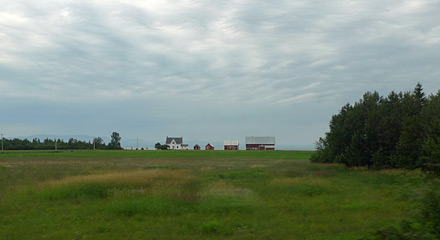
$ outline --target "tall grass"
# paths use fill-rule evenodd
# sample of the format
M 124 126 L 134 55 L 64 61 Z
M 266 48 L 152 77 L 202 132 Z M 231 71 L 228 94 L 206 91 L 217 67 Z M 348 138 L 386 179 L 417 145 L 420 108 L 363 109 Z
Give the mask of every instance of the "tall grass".
M 298 159 L 303 153 L 288 152 L 291 158 L 276 153 L 270 157 L 263 152 L 261 156 L 253 158 L 255 151 L 242 158 L 233 155 L 208 158 L 192 157 L 188 155 L 178 158 L 137 158 L 130 154 L 128 158 L 102 158 L 111 152 L 95 156 L 89 151 L 89 157 L 58 157 L 59 152 L 44 158 L 21 157 L 0 158 L 0 194 L 0 239 L 226 239 L 356 239 L 364 236 L 380 226 L 391 226 L 400 222 L 414 206 L 411 196 L 421 190 L 427 180 L 420 173 L 405 171 L 385 171 L 375 172 L 364 169 L 349 170 L 339 165 L 310 164 L 307 159 Z
M 182 170 L 137 170 L 126 172 L 113 172 L 104 174 L 100 174 L 69 177 L 61 180 L 51 181 L 43 183 L 39 190 L 40 194 L 50 200 L 57 199 L 63 199 L 87 197 L 92 198 L 108 198 L 110 195 L 115 196 L 121 195 L 123 196 L 149 194 L 177 193 L 195 177 L 189 175 L 188 171 Z

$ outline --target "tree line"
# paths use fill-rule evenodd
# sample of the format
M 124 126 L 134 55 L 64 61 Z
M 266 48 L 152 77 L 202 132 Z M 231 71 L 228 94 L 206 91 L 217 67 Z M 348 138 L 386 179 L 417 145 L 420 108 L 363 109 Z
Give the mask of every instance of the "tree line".
M 107 145 L 101 137 L 94 138 L 92 142 L 90 141 L 83 141 L 72 138 L 70 138 L 67 142 L 62 139 L 51 139 L 47 138 L 41 141 L 38 137 L 31 140 L 14 138 L 15 139 L 3 139 L 3 149 L 6 150 L 55 150 L 53 149 L 62 150 L 75 150 L 98 149 L 114 149 L 112 150 L 122 149 L 121 144 L 121 138 L 118 132 L 113 132 L 111 136 L 111 140 Z
M 353 105 L 347 104 L 342 107 L 338 114 L 332 116 L 329 126 L 329 131 L 316 143 L 317 151 L 311 160 L 315 162 L 328 163 L 342 163 L 349 167 L 362 166 L 379 169 L 384 168 L 406 168 L 411 169 L 418 168 L 428 163 L 440 163 L 440 91 L 435 95 L 426 96 L 419 82 L 413 91 L 396 93 L 392 92 L 386 97 L 382 97 L 376 92 L 366 92 L 361 99 Z

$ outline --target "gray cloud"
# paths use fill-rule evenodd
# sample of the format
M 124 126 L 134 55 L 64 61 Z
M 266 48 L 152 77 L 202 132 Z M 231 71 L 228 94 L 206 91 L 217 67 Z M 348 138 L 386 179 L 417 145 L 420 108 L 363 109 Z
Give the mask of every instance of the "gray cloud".
M 6 0 L 0 10 L 0 100 L 9 104 L 0 108 L 7 116 L 0 127 L 11 135 L 22 135 L 25 130 L 31 134 L 45 132 L 65 134 L 100 134 L 119 129 L 131 138 L 141 132 L 153 138 L 180 132 L 193 139 L 220 140 L 235 133 L 242 135 L 276 135 L 285 144 L 312 144 L 327 128 L 329 119 L 344 103 L 357 101 L 365 91 L 379 90 L 382 95 L 392 91 L 409 91 L 420 81 L 428 93 L 438 91 L 440 49 L 439 0 L 374 1 L 360 2 L 346 0 L 330 1 L 210 1 L 97 1 L 18 1 Z M 90 119 L 86 125 L 82 119 Z

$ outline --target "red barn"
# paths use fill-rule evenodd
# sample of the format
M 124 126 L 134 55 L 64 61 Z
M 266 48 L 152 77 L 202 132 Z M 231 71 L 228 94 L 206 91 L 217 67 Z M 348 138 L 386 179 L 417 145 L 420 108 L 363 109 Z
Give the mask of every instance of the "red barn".
M 275 137 L 257 137 L 251 136 L 253 137 L 246 137 L 246 150 L 275 150 Z
M 225 140 L 224 143 L 224 150 L 239 150 L 239 141 L 237 140 Z
M 201 148 L 197 143 L 194 147 L 194 150 L 201 150 Z
M 209 143 L 205 146 L 205 150 L 214 150 L 214 146 Z

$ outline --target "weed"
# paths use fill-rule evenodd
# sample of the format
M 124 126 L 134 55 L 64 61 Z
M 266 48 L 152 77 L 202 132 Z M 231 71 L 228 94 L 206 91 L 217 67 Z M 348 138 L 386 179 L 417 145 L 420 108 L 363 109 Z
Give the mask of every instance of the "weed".
M 291 191 L 296 194 L 300 194 L 306 196 L 315 196 L 327 193 L 327 190 L 323 187 L 318 185 L 302 184 L 303 185 L 299 185 L 292 188 Z
M 146 166 L 142 168 L 144 169 L 170 169 L 171 167 L 167 165 L 149 165 L 151 166 Z
M 217 196 L 213 197 L 207 197 L 201 200 L 198 206 L 198 211 L 207 213 L 211 213 L 224 214 L 232 212 L 249 213 L 253 212 L 255 209 L 255 205 L 250 201 L 246 201 L 246 200 L 233 197 L 225 196 Z
M 44 198 L 50 200 L 56 200 L 77 199 L 103 199 L 108 197 L 109 193 L 109 189 L 105 185 L 97 184 L 79 184 L 77 185 L 72 185 L 50 189 L 41 192 L 40 195 Z
M 269 174 L 267 172 L 260 170 L 250 170 L 244 171 L 233 171 L 221 173 L 217 176 L 221 179 L 237 180 L 238 179 L 250 179 L 261 178 L 265 178 L 269 177 Z
M 312 165 L 304 169 L 307 171 L 312 172 L 320 171 L 321 169 L 322 168 L 317 165 Z
M 112 203 L 108 206 L 106 210 L 112 213 L 120 215 L 131 216 L 135 215 L 156 214 L 171 214 L 175 215 L 189 210 L 191 208 L 187 208 L 186 205 L 180 203 L 164 197 L 145 197 L 140 199 L 126 200 L 116 201 Z
M 214 234 L 219 232 L 221 226 L 220 225 L 217 221 L 209 221 L 211 222 L 203 223 L 201 227 L 201 231 L 204 233 L 210 234 Z
M 349 210 L 353 211 L 366 210 L 364 211 L 372 210 L 380 208 L 380 204 L 378 202 L 362 201 L 353 201 L 343 206 L 343 208 Z
M 335 171 L 333 170 L 319 170 L 321 171 L 316 171 L 311 174 L 318 177 L 329 177 L 334 175 Z

